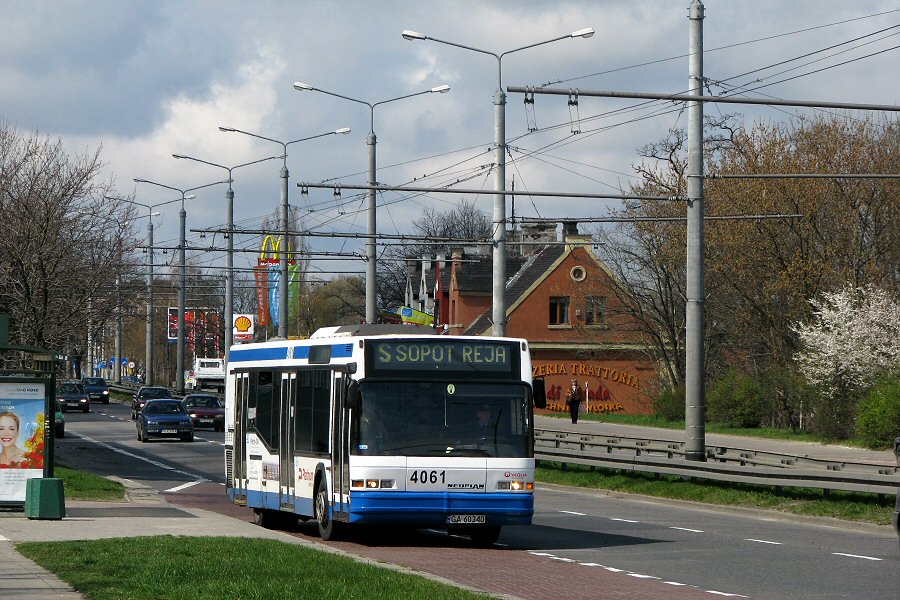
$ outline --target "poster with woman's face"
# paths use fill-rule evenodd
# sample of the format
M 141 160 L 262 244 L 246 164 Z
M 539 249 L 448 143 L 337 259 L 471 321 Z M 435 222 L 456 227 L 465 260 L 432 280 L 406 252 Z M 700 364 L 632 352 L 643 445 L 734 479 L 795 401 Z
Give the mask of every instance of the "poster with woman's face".
M 0 502 L 25 502 L 27 480 L 33 477 L 42 477 L 44 466 L 45 382 L 0 382 Z

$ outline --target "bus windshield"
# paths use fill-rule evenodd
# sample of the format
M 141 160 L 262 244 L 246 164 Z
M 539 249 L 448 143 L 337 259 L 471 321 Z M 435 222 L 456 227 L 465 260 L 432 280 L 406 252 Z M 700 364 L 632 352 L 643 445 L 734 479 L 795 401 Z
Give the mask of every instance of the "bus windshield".
M 452 456 L 533 457 L 528 385 L 521 383 L 363 381 L 360 386 L 360 408 L 353 421 L 352 452 L 361 455 Z

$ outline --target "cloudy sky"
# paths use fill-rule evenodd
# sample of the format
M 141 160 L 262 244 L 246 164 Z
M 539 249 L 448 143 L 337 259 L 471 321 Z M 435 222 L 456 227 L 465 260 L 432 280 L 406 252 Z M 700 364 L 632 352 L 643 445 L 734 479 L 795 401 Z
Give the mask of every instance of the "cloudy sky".
M 597 32 L 590 39 L 567 39 L 507 55 L 502 62 L 503 85 L 669 93 L 685 91 L 688 77 L 688 0 L 434 1 L 254 1 L 0 0 L 0 124 L 60 139 L 73 154 L 101 147 L 105 178 L 114 182 L 118 193 L 152 205 L 180 196 L 163 188 L 132 182 L 137 177 L 183 189 L 223 180 L 226 171 L 172 157 L 173 152 L 232 167 L 281 153 L 279 144 L 217 129 L 227 126 L 286 142 L 350 126 L 350 135 L 331 135 L 288 146 L 290 203 L 300 208 L 308 228 L 325 232 L 365 232 L 365 204 L 358 192 L 313 189 L 301 197 L 297 181 L 365 183 L 370 112 L 368 106 L 316 92 L 293 90 L 294 81 L 373 104 L 449 84 L 448 94 L 427 94 L 379 105 L 374 111 L 380 183 L 440 187 L 459 180 L 459 188 L 490 190 L 497 62 L 493 57 L 434 42 L 404 40 L 400 33 L 407 28 L 446 41 L 500 53 L 591 27 Z M 706 0 L 704 71 L 713 94 L 766 85 L 747 96 L 900 105 L 900 3 L 896 0 Z M 518 190 L 614 193 L 630 182 L 639 147 L 663 137 L 670 128 L 687 125 L 678 106 L 660 104 L 620 113 L 638 101 L 582 97 L 570 107 L 565 96 L 538 96 L 527 112 L 521 95 L 509 94 L 506 131 L 510 150 L 507 178 Z M 279 159 L 234 170 L 235 217 L 239 227 L 254 228 L 279 206 Z M 461 195 L 387 193 L 379 198 L 378 229 L 382 234 L 410 233 L 410 223 L 426 208 L 448 210 Z M 586 217 L 606 215 L 610 203 L 596 200 L 517 199 L 517 216 Z M 224 185 L 201 190 L 187 204 L 189 228 L 212 228 L 225 222 Z M 732 106 L 707 106 L 707 113 L 740 111 L 746 119 L 787 120 L 812 109 L 755 109 Z M 164 207 L 155 219 L 158 245 L 178 242 L 177 203 Z M 362 252 L 363 241 L 316 238 L 309 243 L 313 250 Z M 322 269 L 364 269 L 362 262 L 315 262 Z M 491 215 L 492 197 L 487 194 L 464 197 Z M 195 257 L 201 264 L 224 265 L 220 252 Z M 258 247 L 258 237 L 237 236 L 239 247 Z

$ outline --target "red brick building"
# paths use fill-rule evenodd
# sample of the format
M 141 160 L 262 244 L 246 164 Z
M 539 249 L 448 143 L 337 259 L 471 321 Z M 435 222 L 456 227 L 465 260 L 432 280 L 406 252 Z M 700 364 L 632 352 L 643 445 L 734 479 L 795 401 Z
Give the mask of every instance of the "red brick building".
M 507 335 L 528 339 L 532 352 L 534 377 L 545 377 L 549 408 L 565 411 L 565 391 L 573 378 L 587 393 L 589 411 L 641 414 L 650 413 L 649 399 L 655 392 L 655 373 L 650 347 L 642 341 L 639 327 L 623 308 L 613 275 L 592 251 L 590 237 L 576 235 L 570 223 L 564 241 L 537 247 L 528 256 L 510 256 L 507 260 Z M 417 290 L 407 299 L 411 306 L 434 314 L 438 323 L 454 334 L 491 335 L 491 256 L 455 251 L 449 258 L 441 257 L 410 275 L 409 290 Z

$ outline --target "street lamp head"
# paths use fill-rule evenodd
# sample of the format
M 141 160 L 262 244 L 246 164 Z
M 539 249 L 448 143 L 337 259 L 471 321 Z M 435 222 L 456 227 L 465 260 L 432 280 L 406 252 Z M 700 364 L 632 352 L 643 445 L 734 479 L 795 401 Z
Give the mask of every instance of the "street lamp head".
M 351 129 L 347 127 L 343 127 L 345 128 L 341 128 L 334 130 L 333 134 L 347 134 L 351 132 Z
M 431 93 L 445 93 L 450 91 L 450 86 L 445 84 L 440 86 L 435 87 L 430 90 Z
M 588 38 L 594 35 L 594 29 L 589 27 L 587 28 L 581 29 L 574 32 L 571 35 L 572 38 L 580 37 L 583 38 Z
M 132 180 L 136 183 L 150 183 L 149 181 L 145 179 L 135 178 Z
M 173 158 L 180 159 L 188 159 L 189 157 L 185 155 L 176 154 L 172 154 Z
M 311 91 L 316 89 L 308 84 L 300 82 L 294 82 L 293 85 L 294 89 L 301 91 Z
M 228 127 L 219 126 L 218 129 L 223 132 L 234 132 L 237 130 L 236 129 Z
M 421 33 L 409 30 L 404 30 L 401 35 L 404 39 L 409 40 L 426 40 L 427 36 Z

